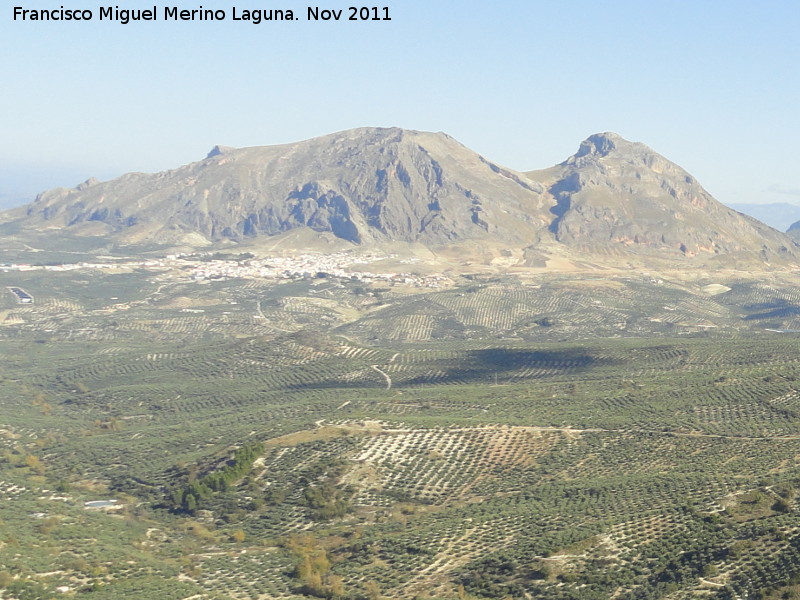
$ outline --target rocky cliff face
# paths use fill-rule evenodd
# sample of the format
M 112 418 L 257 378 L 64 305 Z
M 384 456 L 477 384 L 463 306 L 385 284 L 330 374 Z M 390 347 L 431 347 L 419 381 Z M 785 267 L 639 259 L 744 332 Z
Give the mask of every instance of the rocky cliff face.
M 17 223 L 24 228 L 100 226 L 116 240 L 173 243 L 181 240 L 240 241 L 302 227 L 329 233 L 356 244 L 402 241 L 441 246 L 464 240 L 484 241 L 512 248 L 558 247 L 585 253 L 613 250 L 678 258 L 725 256 L 765 263 L 798 260 L 797 245 L 788 237 L 715 201 L 690 174 L 644 145 L 627 141 L 614 133 L 595 134 L 583 142 L 575 155 L 548 170 L 519 173 L 499 166 L 469 150 L 446 134 L 364 127 L 293 144 L 238 149 L 216 146 L 205 159 L 170 171 L 153 174 L 132 173 L 105 183 L 90 180 L 72 190 L 58 189 L 41 194 Z

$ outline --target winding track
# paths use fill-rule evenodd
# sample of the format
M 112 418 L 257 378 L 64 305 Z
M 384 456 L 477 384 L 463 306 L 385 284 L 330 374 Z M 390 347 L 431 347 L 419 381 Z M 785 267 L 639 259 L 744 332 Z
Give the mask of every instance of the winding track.
M 392 385 L 392 381 L 389 375 L 385 372 L 381 370 L 378 366 L 373 364 L 374 365 L 370 365 L 372 369 L 381 374 L 385 379 L 387 383 L 386 389 L 388 390 L 391 389 Z

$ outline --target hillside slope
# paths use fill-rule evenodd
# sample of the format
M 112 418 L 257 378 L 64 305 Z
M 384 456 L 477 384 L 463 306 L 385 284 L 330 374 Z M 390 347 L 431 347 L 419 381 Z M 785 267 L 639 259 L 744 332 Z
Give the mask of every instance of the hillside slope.
M 578 152 L 559 165 L 547 170 L 527 173 L 528 177 L 546 186 L 554 201 L 553 213 L 555 217 L 549 227 L 559 243 L 589 251 L 613 245 L 629 247 L 632 251 L 656 251 L 660 253 L 709 256 L 724 255 L 767 262 L 798 258 L 794 243 L 781 233 L 718 202 L 689 173 L 641 143 L 632 143 L 613 133 L 592 135 L 582 143 Z
M 72 190 L 58 189 L 41 194 L 25 213 L 29 225 L 56 225 L 70 227 L 91 222 L 105 223 L 108 232 L 124 239 L 148 239 L 169 244 L 191 234 L 198 234 L 211 241 L 238 240 L 261 235 L 274 235 L 300 226 L 331 233 L 357 244 L 386 240 L 442 244 L 461 239 L 497 236 L 522 244 L 547 225 L 548 208 L 543 188 L 489 162 L 446 135 L 390 129 L 356 129 L 293 144 L 237 149 L 216 147 L 205 160 L 158 174 L 129 174 L 106 183 L 90 182 Z

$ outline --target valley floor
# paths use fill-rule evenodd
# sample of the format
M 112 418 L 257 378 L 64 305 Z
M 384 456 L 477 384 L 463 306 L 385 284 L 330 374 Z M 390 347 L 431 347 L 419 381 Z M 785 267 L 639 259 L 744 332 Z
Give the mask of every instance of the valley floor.
M 525 283 L 511 278 L 472 278 L 438 291 L 325 279 L 265 283 L 258 280 L 176 281 L 141 271 L 102 273 L 87 269 L 66 274 L 0 273 L 0 285 L 24 289 L 36 302 L 24 306 L 9 292 L 0 303 L 0 598 L 63 597 L 198 600 L 298 598 L 494 598 L 599 599 L 791 597 L 800 578 L 800 367 L 799 298 L 795 287 L 745 280 L 690 284 L 632 276 L 597 284 L 558 276 Z

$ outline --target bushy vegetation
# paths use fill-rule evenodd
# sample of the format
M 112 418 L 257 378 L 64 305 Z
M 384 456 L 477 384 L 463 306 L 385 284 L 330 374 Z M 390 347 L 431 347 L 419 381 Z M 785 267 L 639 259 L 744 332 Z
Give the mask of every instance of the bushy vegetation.
M 229 460 L 225 461 L 222 465 L 201 477 L 197 477 L 185 485 L 171 490 L 169 498 L 175 511 L 188 513 L 193 515 L 204 502 L 216 494 L 220 494 L 230 491 L 233 484 L 245 476 L 252 468 L 254 462 L 264 451 L 263 444 L 256 442 L 251 442 L 235 450 Z

